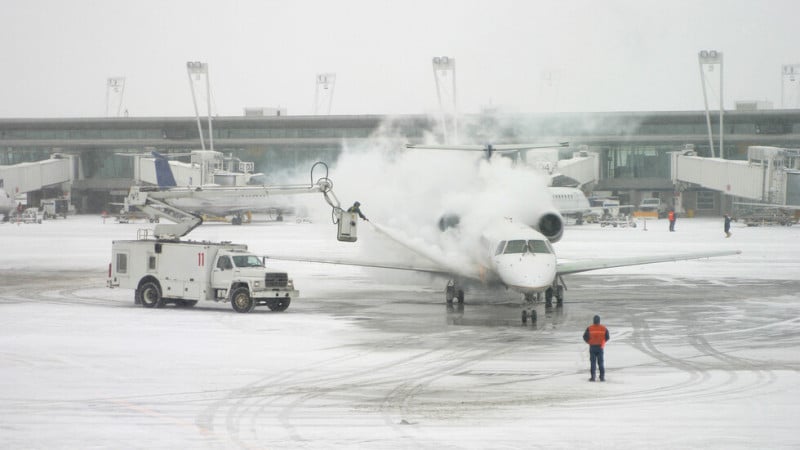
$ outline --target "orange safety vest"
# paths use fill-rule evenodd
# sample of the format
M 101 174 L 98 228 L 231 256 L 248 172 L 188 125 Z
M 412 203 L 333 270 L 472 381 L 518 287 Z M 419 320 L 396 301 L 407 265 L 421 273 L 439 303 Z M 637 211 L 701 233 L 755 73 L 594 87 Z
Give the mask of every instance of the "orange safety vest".
M 674 221 L 674 212 L 670 211 L 668 215 L 668 220 L 670 221 Z
M 595 346 L 599 345 L 603 349 L 606 342 L 605 335 L 606 337 L 607 329 L 603 324 L 593 324 L 588 327 L 589 335 L 588 345 Z

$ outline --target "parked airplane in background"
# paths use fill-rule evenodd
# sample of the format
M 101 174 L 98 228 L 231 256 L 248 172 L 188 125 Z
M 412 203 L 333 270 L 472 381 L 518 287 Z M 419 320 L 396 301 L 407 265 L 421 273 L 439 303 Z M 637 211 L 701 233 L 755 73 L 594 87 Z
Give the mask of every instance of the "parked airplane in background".
M 0 188 L 0 213 L 3 217 L 2 221 L 8 221 L 12 212 L 14 211 L 15 207 L 15 201 L 4 189 Z
M 575 187 L 549 187 L 553 200 L 554 205 L 563 216 L 567 216 L 574 217 L 577 224 L 582 224 L 584 220 L 584 216 L 592 212 L 590 204 L 583 191 Z
M 292 204 L 286 196 L 304 192 L 320 192 L 316 187 L 305 185 L 275 186 L 242 186 L 238 187 L 222 186 L 178 187 L 168 161 L 166 157 L 156 152 L 152 152 L 155 159 L 156 175 L 160 192 L 159 197 L 168 204 L 178 209 L 200 215 L 226 216 L 233 215 L 231 223 L 235 225 L 241 224 L 245 215 L 251 212 L 264 211 L 274 211 L 277 215 L 277 220 L 283 220 L 283 213 L 292 209 Z

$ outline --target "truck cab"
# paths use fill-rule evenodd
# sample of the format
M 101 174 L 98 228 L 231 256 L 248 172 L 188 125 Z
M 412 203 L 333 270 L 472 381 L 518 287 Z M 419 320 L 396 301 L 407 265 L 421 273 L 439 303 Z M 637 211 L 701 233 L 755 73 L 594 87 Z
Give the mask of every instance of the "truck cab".
M 234 309 L 240 312 L 247 312 L 239 309 L 251 309 L 257 305 L 267 305 L 271 310 L 282 311 L 288 308 L 292 297 L 298 294 L 289 278 L 287 273 L 267 270 L 261 257 L 239 250 L 220 250 L 217 254 L 211 273 L 211 285 L 215 298 L 222 298 L 231 300 Z

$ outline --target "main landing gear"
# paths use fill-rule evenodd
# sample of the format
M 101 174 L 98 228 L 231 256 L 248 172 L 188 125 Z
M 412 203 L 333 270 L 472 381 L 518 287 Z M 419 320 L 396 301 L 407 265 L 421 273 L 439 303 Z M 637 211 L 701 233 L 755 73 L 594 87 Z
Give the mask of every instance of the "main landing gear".
M 445 292 L 445 296 L 446 302 L 449 306 L 453 303 L 454 299 L 460 304 L 464 304 L 464 291 L 457 285 L 455 280 L 449 280 Z
M 555 298 L 557 308 L 563 308 L 564 292 L 567 288 L 559 276 L 553 283 L 554 284 L 543 292 L 529 293 L 524 295 L 524 302 L 522 306 L 521 318 L 522 324 L 526 324 L 529 318 L 532 324 L 536 323 L 537 317 L 536 307 L 541 301 L 544 293 L 545 306 L 545 310 L 550 310 L 553 306 L 553 298 Z

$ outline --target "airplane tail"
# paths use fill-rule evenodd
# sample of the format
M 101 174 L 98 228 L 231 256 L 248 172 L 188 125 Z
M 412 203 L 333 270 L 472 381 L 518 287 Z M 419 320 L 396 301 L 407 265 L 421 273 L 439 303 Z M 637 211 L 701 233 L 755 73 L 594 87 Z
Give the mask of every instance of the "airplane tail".
M 159 188 L 164 189 L 178 186 L 176 182 L 168 161 L 167 157 L 153 150 L 152 154 L 155 159 L 155 168 L 157 181 Z

